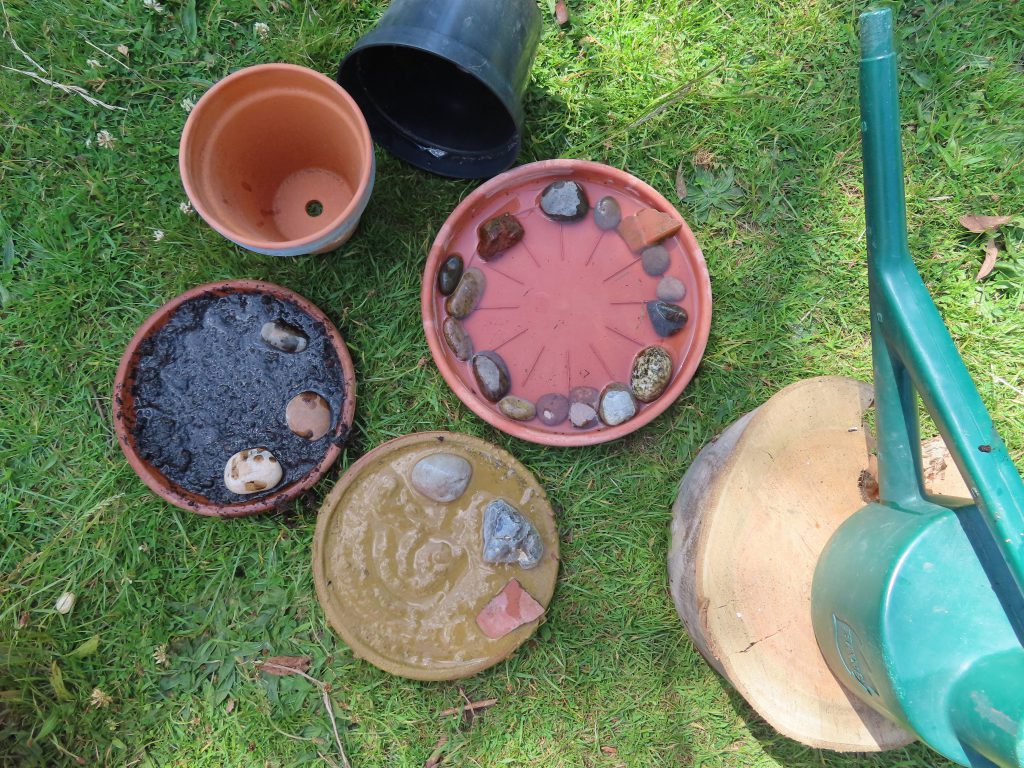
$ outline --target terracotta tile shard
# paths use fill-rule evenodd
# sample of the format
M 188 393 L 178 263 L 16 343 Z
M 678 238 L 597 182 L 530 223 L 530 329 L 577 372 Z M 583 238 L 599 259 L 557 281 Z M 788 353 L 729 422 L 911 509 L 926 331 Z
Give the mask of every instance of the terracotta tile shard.
M 495 640 L 503 637 L 518 628 L 541 617 L 545 610 L 522 586 L 516 579 L 512 579 L 506 585 L 487 605 L 476 617 L 476 621 L 482 632 L 489 638 Z
M 638 252 L 667 238 L 677 233 L 681 227 L 681 222 L 676 218 L 655 209 L 648 208 L 640 210 L 636 215 L 623 218 L 619 226 L 619 232 L 630 249 L 634 252 Z

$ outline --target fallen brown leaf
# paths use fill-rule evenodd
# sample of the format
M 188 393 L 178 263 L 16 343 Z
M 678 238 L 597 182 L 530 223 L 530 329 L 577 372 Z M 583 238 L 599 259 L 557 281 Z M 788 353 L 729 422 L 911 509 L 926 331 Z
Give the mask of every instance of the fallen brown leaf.
M 976 233 L 983 233 L 991 231 L 1009 222 L 1014 217 L 1010 216 L 994 216 L 972 215 L 965 215 L 960 218 L 961 225 L 970 231 Z
M 450 716 L 467 712 L 473 712 L 482 709 L 488 708 L 498 703 L 498 698 L 492 698 L 490 699 L 468 703 L 464 706 L 447 709 L 439 713 L 440 717 Z
M 601 750 L 604 754 L 613 755 L 617 754 L 617 748 L 610 746 L 601 746 Z
M 264 673 L 276 676 L 285 676 L 295 674 L 305 674 L 308 670 L 311 664 L 311 658 L 308 656 L 276 656 L 265 659 L 261 666 Z
M 999 252 L 995 239 L 990 237 L 985 247 L 985 258 L 976 276 L 976 281 L 980 281 L 989 275 L 994 269 Z
M 432 753 L 429 757 L 424 766 L 424 768 L 436 768 L 444 760 L 444 748 L 447 744 L 448 738 L 446 735 L 441 736 Z
M 687 197 L 688 193 L 684 171 L 684 161 L 681 160 L 677 168 L 675 180 L 675 188 L 680 201 L 684 201 Z

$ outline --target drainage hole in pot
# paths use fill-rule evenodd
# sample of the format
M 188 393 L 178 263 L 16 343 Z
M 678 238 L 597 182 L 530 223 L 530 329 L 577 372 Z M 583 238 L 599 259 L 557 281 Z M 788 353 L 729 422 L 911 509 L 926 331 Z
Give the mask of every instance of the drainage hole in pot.
M 323 213 L 324 207 L 322 203 L 318 200 L 311 200 L 306 203 L 305 208 L 306 213 L 311 217 L 318 217 Z

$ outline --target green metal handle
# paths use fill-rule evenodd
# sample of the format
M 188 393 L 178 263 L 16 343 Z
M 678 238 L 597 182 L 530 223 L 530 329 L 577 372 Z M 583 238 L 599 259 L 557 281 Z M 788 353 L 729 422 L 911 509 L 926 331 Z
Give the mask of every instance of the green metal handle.
M 966 482 L 999 551 L 1022 594 L 1024 590 L 1024 485 L 910 256 L 907 239 L 897 81 L 897 60 L 893 45 L 891 10 L 882 8 L 861 15 L 861 105 L 872 338 L 877 417 L 880 501 L 884 504 L 906 509 L 925 496 L 921 468 L 919 429 L 915 394 L 919 395 L 936 424 Z

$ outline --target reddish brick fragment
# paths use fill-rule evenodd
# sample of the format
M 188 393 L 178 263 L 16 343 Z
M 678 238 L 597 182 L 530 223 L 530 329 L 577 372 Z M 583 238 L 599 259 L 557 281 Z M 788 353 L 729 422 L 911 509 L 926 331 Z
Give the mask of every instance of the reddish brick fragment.
M 655 209 L 648 208 L 640 210 L 637 214 L 624 218 L 619 225 L 619 232 L 630 249 L 634 252 L 638 252 L 667 238 L 677 233 L 681 227 L 681 222 L 676 218 Z
M 476 621 L 482 632 L 490 639 L 498 639 L 518 628 L 541 617 L 545 609 L 526 591 L 516 579 L 512 579 L 487 605 L 476 617 Z

